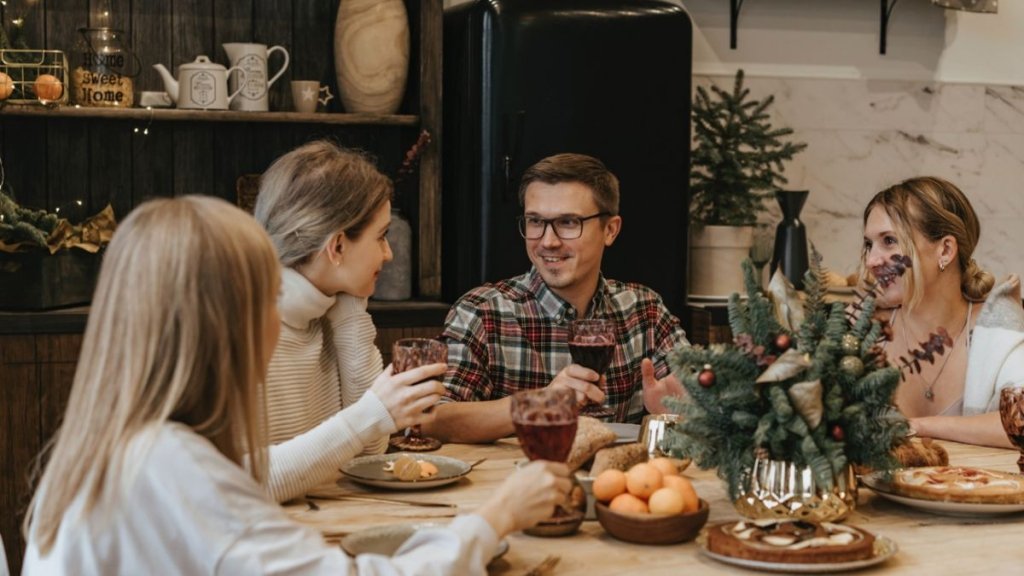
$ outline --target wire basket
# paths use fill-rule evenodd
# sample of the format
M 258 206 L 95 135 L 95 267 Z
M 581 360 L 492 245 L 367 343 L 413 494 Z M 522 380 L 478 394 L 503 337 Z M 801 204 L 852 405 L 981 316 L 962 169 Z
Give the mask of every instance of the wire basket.
M 68 103 L 68 73 L 67 58 L 62 50 L 0 49 L 0 73 L 6 74 L 13 82 L 13 90 L 7 99 L 0 101 L 0 104 L 28 104 L 51 105 Z M 43 75 L 50 75 L 57 80 L 45 78 L 37 86 L 37 82 Z

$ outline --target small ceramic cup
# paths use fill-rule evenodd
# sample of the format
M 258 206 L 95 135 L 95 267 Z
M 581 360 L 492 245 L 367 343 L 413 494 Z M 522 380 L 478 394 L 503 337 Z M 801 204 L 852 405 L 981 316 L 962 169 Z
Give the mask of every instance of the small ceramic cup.
M 291 86 L 293 105 L 296 112 L 305 113 L 313 113 L 317 111 L 318 104 L 322 104 L 326 106 L 328 102 L 334 98 L 330 91 L 328 86 L 322 86 L 319 81 L 293 80 Z
M 681 416 L 677 414 L 649 414 L 642 420 L 640 442 L 644 445 L 650 458 L 665 456 L 667 455 L 661 448 L 661 444 L 667 430 L 673 425 L 681 420 Z

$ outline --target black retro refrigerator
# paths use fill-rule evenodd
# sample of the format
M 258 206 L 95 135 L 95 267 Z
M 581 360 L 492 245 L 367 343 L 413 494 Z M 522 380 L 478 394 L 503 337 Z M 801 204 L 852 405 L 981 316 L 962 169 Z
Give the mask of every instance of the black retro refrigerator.
M 675 3 L 658 0 L 479 0 L 449 8 L 444 14 L 443 94 L 443 283 L 445 299 L 452 300 L 476 285 L 524 273 L 530 266 L 515 220 L 521 212 L 517 197 L 519 178 L 526 168 L 543 157 L 560 152 L 577 152 L 599 157 L 620 180 L 623 227 L 618 240 L 604 255 L 603 271 L 610 278 L 643 283 L 659 291 L 672 311 L 681 317 L 685 303 L 688 224 L 692 23 L 687 13 Z

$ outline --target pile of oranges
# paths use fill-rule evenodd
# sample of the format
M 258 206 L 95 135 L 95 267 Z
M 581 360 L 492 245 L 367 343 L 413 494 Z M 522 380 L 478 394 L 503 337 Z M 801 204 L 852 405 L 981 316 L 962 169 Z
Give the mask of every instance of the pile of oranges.
M 594 480 L 592 488 L 595 499 L 608 505 L 612 511 L 628 514 L 646 514 L 669 515 L 688 514 L 699 510 L 699 499 L 689 479 L 680 475 L 676 463 L 670 458 L 656 458 L 644 463 L 636 464 L 627 471 L 611 469 L 601 472 Z

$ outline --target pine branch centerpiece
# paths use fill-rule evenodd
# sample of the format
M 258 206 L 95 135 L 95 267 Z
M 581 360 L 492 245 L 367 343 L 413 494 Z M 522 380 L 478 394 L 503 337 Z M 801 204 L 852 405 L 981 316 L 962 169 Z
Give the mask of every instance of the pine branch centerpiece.
M 854 486 L 838 486 L 852 477 L 851 464 L 887 471 L 899 466 L 891 450 L 908 438 L 909 424 L 892 402 L 903 371 L 920 372 L 921 361 L 931 361 L 951 343 L 942 331 L 892 367 L 881 344 L 889 337 L 887 328 L 874 319 L 876 282 L 851 305 L 826 302 L 826 273 L 816 252 L 806 276 L 803 302 L 791 288 L 788 297 L 771 299 L 762 293 L 749 260 L 743 264 L 748 299 L 744 302 L 734 293 L 728 304 L 730 326 L 735 337 L 733 345 L 680 347 L 671 354 L 668 361 L 688 392 L 687 398 L 666 401 L 683 418 L 666 436 L 664 447 L 676 457 L 691 458 L 703 469 L 713 468 L 728 485 L 730 497 L 736 503 L 749 491 L 753 472 L 766 461 L 784 461 L 807 471 L 807 480 L 826 492 L 839 488 L 853 492 L 850 510 L 856 501 Z M 906 256 L 895 256 L 881 277 L 901 276 L 911 264 Z M 840 514 L 818 519 L 839 519 L 848 511 Z M 780 273 L 775 281 L 786 282 Z

